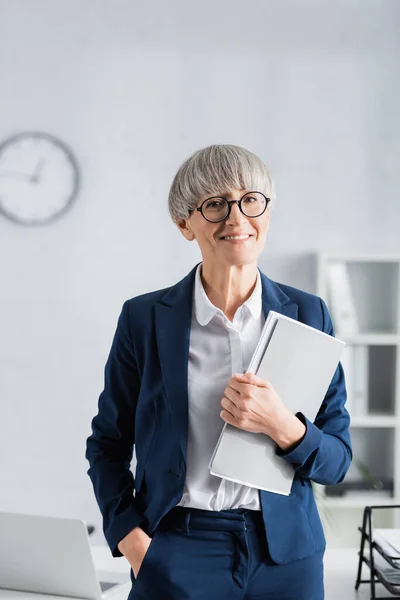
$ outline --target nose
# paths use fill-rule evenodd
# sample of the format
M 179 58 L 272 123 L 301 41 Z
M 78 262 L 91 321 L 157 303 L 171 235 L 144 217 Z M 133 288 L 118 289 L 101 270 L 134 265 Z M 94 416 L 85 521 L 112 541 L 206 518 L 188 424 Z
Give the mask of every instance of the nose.
M 232 225 L 246 221 L 246 217 L 240 210 L 239 206 L 237 202 L 231 204 L 231 208 L 230 213 L 228 217 L 225 222 L 227 224 L 232 224 Z

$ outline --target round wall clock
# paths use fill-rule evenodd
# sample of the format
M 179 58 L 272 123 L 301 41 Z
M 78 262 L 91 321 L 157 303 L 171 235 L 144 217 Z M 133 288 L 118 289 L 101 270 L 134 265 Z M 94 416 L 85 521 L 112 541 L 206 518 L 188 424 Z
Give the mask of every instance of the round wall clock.
M 42 132 L 25 132 L 13 136 L 0 143 L 0 214 L 21 225 L 32 226 L 48 224 L 61 217 L 71 207 L 77 196 L 80 184 L 80 174 L 77 161 L 72 151 L 64 142 L 52 135 Z

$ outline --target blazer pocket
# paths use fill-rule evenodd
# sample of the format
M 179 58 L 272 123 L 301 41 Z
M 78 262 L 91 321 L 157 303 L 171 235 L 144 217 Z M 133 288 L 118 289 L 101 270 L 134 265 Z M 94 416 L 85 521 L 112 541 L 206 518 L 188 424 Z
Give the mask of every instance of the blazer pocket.
M 143 482 L 143 479 L 147 462 L 149 457 L 151 454 L 154 442 L 156 431 L 156 427 L 154 425 L 150 440 L 148 444 L 147 451 L 139 453 L 141 457 L 137 462 L 135 476 L 135 487 L 136 491 L 139 491 Z

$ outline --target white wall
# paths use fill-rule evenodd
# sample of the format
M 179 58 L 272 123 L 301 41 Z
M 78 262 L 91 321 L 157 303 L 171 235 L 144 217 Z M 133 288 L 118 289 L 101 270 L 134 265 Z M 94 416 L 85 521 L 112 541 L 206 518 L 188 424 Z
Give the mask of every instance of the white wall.
M 196 4 L 177 0 L 140 3 L 127 0 L 0 0 L 0 141 L 19 130 L 44 130 L 62 137 L 74 150 L 82 168 L 83 186 L 75 208 L 60 221 L 43 228 L 24 228 L 0 217 L 1 300 L 0 321 L 0 509 L 82 517 L 101 528 L 100 516 L 87 472 L 85 445 L 103 382 L 103 371 L 122 302 L 130 296 L 172 284 L 185 275 L 200 257 L 195 245 L 186 242 L 172 223 L 167 212 L 167 194 L 174 172 L 191 151 L 212 143 L 239 143 L 260 155 L 270 167 L 277 184 L 277 205 L 260 265 L 271 278 L 314 292 L 314 277 L 311 256 L 314 251 L 400 252 L 398 185 L 400 145 L 399 4 L 396 0 L 278 1 L 201 1 Z

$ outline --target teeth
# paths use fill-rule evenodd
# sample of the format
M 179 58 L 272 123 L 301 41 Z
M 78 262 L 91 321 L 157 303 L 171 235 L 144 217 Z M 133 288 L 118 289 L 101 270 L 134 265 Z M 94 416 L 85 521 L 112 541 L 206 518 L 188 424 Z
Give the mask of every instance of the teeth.
M 250 237 L 249 235 L 243 235 L 241 236 L 228 236 L 223 238 L 223 239 L 228 240 L 235 240 L 246 239 Z

